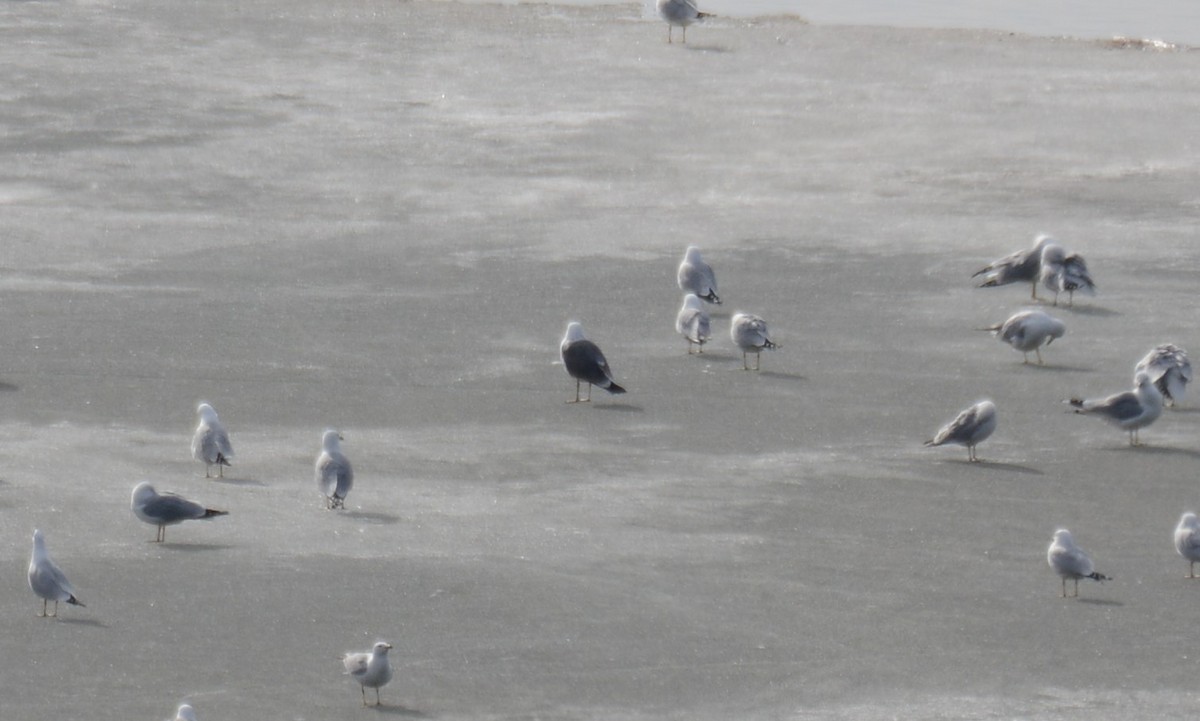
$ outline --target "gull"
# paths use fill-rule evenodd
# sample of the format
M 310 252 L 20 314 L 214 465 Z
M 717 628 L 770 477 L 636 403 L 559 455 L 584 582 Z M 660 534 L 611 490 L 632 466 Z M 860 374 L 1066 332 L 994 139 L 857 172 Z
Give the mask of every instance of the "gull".
M 1196 578 L 1194 571 L 1194 565 L 1200 558 L 1200 524 L 1195 513 L 1186 511 L 1182 516 L 1174 534 L 1174 540 L 1177 551 L 1184 559 L 1189 561 L 1189 571 L 1188 578 Z
M 925 441 L 924 446 L 939 446 L 949 443 L 963 445 L 968 448 L 968 461 L 973 462 L 980 462 L 976 452 L 976 445 L 989 437 L 997 427 L 996 407 L 991 400 L 983 400 L 962 411 L 952 420 L 940 428 L 932 439 Z
M 74 590 L 62 571 L 50 557 L 46 549 L 43 534 L 39 529 L 33 532 L 33 550 L 28 572 L 28 582 L 31 589 L 35 594 L 43 599 L 43 608 L 38 617 L 52 617 L 57 616 L 58 602 L 62 601 L 83 607 L 83 603 L 76 598 Z M 55 603 L 53 615 L 47 612 L 47 604 L 51 599 Z
M 353 484 L 354 474 L 350 462 L 341 449 L 342 434 L 338 430 L 329 429 L 324 432 L 322 439 L 322 450 L 316 459 L 315 468 L 316 481 L 320 491 L 325 498 L 327 509 L 344 508 L 344 502 Z
M 693 293 L 701 299 L 713 304 L 720 305 L 721 301 L 717 293 L 717 284 L 714 273 L 709 265 L 702 260 L 699 248 L 695 246 L 690 246 L 685 250 L 685 255 L 677 270 L 677 282 L 680 289 L 686 293 Z
M 200 403 L 197 409 L 200 420 L 192 439 L 192 455 L 197 460 L 206 464 L 206 478 L 210 477 L 210 468 L 213 464 L 218 467 L 219 477 L 223 477 L 223 467 L 231 465 L 230 460 L 233 456 L 233 450 L 227 432 L 219 420 L 216 411 L 207 403 Z
M 1044 364 L 1039 348 L 1044 345 L 1048 346 L 1053 340 L 1062 337 L 1065 332 L 1065 323 L 1039 310 L 1024 310 L 1013 315 L 1001 324 L 981 329 L 991 331 L 999 340 L 1008 344 L 1014 349 L 1023 353 L 1024 363 L 1028 364 L 1028 351 L 1034 350 L 1039 365 Z
M 698 346 L 697 353 L 703 354 L 703 345 L 711 338 L 710 318 L 699 297 L 693 293 L 688 293 L 685 298 L 676 320 L 676 329 L 688 342 L 688 354 L 692 354 L 692 345 Z
M 134 487 L 131 497 L 131 509 L 135 516 L 146 523 L 157 526 L 157 530 L 155 542 L 165 542 L 165 526 L 178 524 L 186 520 L 207 519 L 223 515 L 227 515 L 227 511 L 209 509 L 204 506 L 173 493 L 159 494 L 149 482 L 141 482 Z
M 738 312 L 732 317 L 730 332 L 732 341 L 743 353 L 743 370 L 760 370 L 761 353 L 764 349 L 771 350 L 780 347 L 770 339 L 766 323 L 762 318 L 752 314 Z M 755 354 L 757 363 L 753 369 L 748 368 L 747 354 Z
M 1062 597 L 1066 599 L 1066 580 L 1070 579 L 1074 581 L 1074 597 L 1078 597 L 1078 581 L 1085 577 L 1096 581 L 1113 580 L 1109 576 L 1096 572 L 1089 554 L 1075 544 L 1071 534 L 1068 529 L 1057 529 L 1047 552 L 1048 565 L 1062 578 Z
M 615 383 L 609 366 L 604 355 L 596 344 L 586 339 L 580 323 L 572 321 L 568 325 L 560 347 L 560 356 L 568 373 L 576 380 L 576 395 L 574 400 L 568 403 L 590 402 L 591 386 L 596 385 L 616 395 L 627 392 L 624 388 Z M 580 387 L 582 382 L 588 383 L 588 398 L 580 399 Z
M 692 23 L 711 16 L 711 14 L 700 12 L 694 0 L 657 0 L 657 9 L 660 15 L 668 24 L 668 42 L 671 43 L 673 26 L 681 26 L 683 30 L 683 43 L 686 43 L 686 28 Z
M 390 681 L 392 677 L 392 671 L 388 657 L 388 651 L 394 647 L 388 643 L 379 641 L 374 644 L 372 651 L 368 652 L 348 653 L 343 656 L 345 675 L 349 675 L 360 684 L 363 702 L 363 706 L 367 706 L 365 691 L 366 686 L 376 689 L 377 701 L 376 706 L 380 705 L 379 689 Z
M 1135 374 L 1135 389 L 1111 395 L 1103 399 L 1087 400 L 1072 398 L 1066 401 L 1075 408 L 1076 413 L 1097 415 L 1129 432 L 1130 445 L 1139 446 L 1138 430 L 1152 424 L 1163 412 L 1163 395 L 1154 384 L 1148 372 L 1142 371 Z
M 195 710 L 191 705 L 185 703 L 180 705 L 177 711 L 177 714 L 174 721 L 197 721 Z
M 1044 287 L 1055 292 L 1053 304 L 1057 306 L 1058 295 L 1062 292 L 1068 292 L 1069 298 L 1068 306 L 1073 306 L 1073 294 L 1077 291 L 1094 296 L 1096 286 L 1089 273 L 1084 258 L 1076 254 L 1069 254 L 1059 245 L 1051 243 L 1044 247 L 1041 255 L 1039 277 Z
M 1157 346 L 1148 353 L 1135 367 L 1135 377 L 1138 372 L 1147 372 L 1169 406 L 1173 406 L 1183 400 L 1187 385 L 1192 379 L 1192 369 L 1186 351 L 1170 343 Z
M 1003 258 L 993 261 L 974 273 L 971 277 L 985 276 L 979 287 L 992 287 L 1024 281 L 1032 284 L 1031 298 L 1037 300 L 1036 290 L 1041 266 L 1041 256 L 1044 248 L 1054 242 L 1052 236 L 1041 234 L 1036 237 L 1031 248 L 1013 253 Z

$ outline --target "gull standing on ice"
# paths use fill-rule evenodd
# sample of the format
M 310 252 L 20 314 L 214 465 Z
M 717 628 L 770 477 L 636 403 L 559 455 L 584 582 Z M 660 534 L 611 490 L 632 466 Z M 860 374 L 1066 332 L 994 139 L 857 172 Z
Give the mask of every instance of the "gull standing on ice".
M 1170 343 L 1160 345 L 1151 350 L 1135 367 L 1135 377 L 1138 372 L 1147 372 L 1169 406 L 1173 406 L 1184 399 L 1187 384 L 1192 380 L 1192 369 L 1186 351 Z
M 1152 424 L 1163 412 L 1163 395 L 1153 383 L 1149 374 L 1143 371 L 1135 375 L 1135 389 L 1111 395 L 1103 399 L 1089 400 L 1072 398 L 1067 402 L 1074 407 L 1076 413 L 1097 415 L 1129 432 L 1130 445 L 1135 446 L 1140 445 L 1138 430 Z
M 676 320 L 676 329 L 688 342 L 688 354 L 692 354 L 692 345 L 698 346 L 697 353 L 703 354 L 703 346 L 711 337 L 710 317 L 699 297 L 693 293 L 688 293 L 685 298 Z
M 1174 534 L 1174 540 L 1177 551 L 1184 559 L 1189 561 L 1189 571 L 1188 578 L 1196 578 L 1194 571 L 1194 564 L 1200 560 L 1200 524 L 1195 513 L 1186 511 L 1182 516 Z
M 677 270 L 677 282 L 680 289 L 686 293 L 692 293 L 701 299 L 713 304 L 720 305 L 721 301 L 717 293 L 717 284 L 714 273 L 709 265 L 702 260 L 699 248 L 695 246 L 690 246 L 685 250 L 685 255 Z
M 200 403 L 197 410 L 200 420 L 192 441 L 192 455 L 197 460 L 206 464 L 206 478 L 210 477 L 210 467 L 215 464 L 218 468 L 219 476 L 223 478 L 223 467 L 231 465 L 230 460 L 234 454 L 227 432 L 219 420 L 216 411 L 207 403 Z
M 572 321 L 568 325 L 560 347 L 560 355 L 567 372 L 577 381 L 575 400 L 568 403 L 590 402 L 591 386 L 596 385 L 613 394 L 626 393 L 625 389 L 616 383 L 604 355 L 596 344 L 586 339 L 580 323 Z M 582 382 L 588 383 L 588 398 L 580 399 L 580 387 Z
M 983 400 L 962 411 L 951 421 L 940 428 L 932 439 L 925 442 L 924 446 L 939 446 L 949 443 L 967 446 L 968 451 L 968 461 L 973 462 L 980 462 L 976 452 L 976 445 L 991 436 L 997 426 L 996 406 L 989 400 Z
M 1014 349 L 1023 353 L 1024 363 L 1028 364 L 1028 350 L 1034 350 L 1039 365 L 1044 364 L 1039 348 L 1044 345 L 1048 346 L 1053 340 L 1062 337 L 1065 332 L 1065 323 L 1039 310 L 1026 310 L 1014 314 L 1002 324 L 981 329 L 991 331 L 1001 341 L 1007 343 Z
M 979 287 L 994 287 L 1023 281 L 1031 283 L 1031 298 L 1037 300 L 1036 292 L 1041 266 L 1041 258 L 1043 249 L 1054 241 L 1050 235 L 1037 235 L 1031 248 L 1016 252 L 995 261 L 975 272 L 972 277 L 984 276 L 984 280 Z
M 83 607 L 83 603 L 76 598 L 74 590 L 62 571 L 50 557 L 46 549 L 43 534 L 39 529 L 33 532 L 33 547 L 32 556 L 28 571 L 28 582 L 31 589 L 35 594 L 43 599 L 43 609 L 38 617 L 52 617 L 57 616 L 58 602 L 62 601 Z M 47 613 L 47 602 L 53 600 L 55 605 L 53 614 Z
M 1074 597 L 1078 597 L 1078 580 L 1088 578 L 1096 581 L 1113 580 L 1109 576 L 1096 572 L 1089 554 L 1075 544 L 1071 534 L 1068 529 L 1057 529 L 1047 552 L 1048 565 L 1062 578 L 1062 592 L 1061 597 L 1066 598 L 1066 579 L 1074 580 Z
M 344 508 L 344 502 L 353 484 L 354 475 L 351 463 L 341 449 L 342 434 L 338 430 L 329 429 L 324 432 L 322 439 L 322 450 L 315 462 L 315 474 L 318 487 L 325 499 L 327 509 Z
M 131 497 L 131 509 L 135 516 L 146 523 L 157 526 L 157 530 L 155 542 L 165 542 L 165 526 L 179 524 L 186 520 L 207 519 L 223 515 L 227 515 L 227 511 L 211 509 L 173 493 L 159 494 L 149 482 L 141 482 L 134 487 Z
M 762 318 L 752 314 L 738 312 L 732 317 L 730 332 L 732 341 L 743 353 L 743 370 L 760 370 L 761 352 L 765 350 L 773 350 L 780 347 L 770 339 L 766 323 Z M 748 368 L 747 354 L 755 354 L 757 363 L 753 369 Z
M 697 21 L 711 16 L 710 13 L 699 12 L 695 0 L 657 0 L 657 9 L 660 15 L 668 24 L 668 42 L 672 43 L 672 31 L 674 26 L 681 26 L 683 30 L 683 43 L 686 43 L 686 30 L 689 25 Z
M 380 705 L 379 689 L 390 681 L 393 675 L 388 656 L 388 651 L 394 647 L 388 643 L 381 641 L 374 644 L 371 652 L 348 653 L 344 655 L 343 660 L 346 675 L 350 675 L 356 682 L 360 683 L 360 689 L 362 694 L 363 706 L 367 706 L 365 691 L 366 686 L 376 689 L 377 701 L 376 706 Z
M 1091 295 L 1095 294 L 1095 285 L 1089 273 L 1084 258 L 1076 254 L 1069 254 L 1059 245 L 1052 243 L 1044 247 L 1041 257 L 1039 277 L 1045 288 L 1055 293 L 1053 304 L 1057 306 L 1058 295 L 1062 292 L 1069 292 L 1069 306 L 1073 306 L 1073 294 L 1077 291 Z
M 188 704 L 181 704 L 178 709 L 174 721 L 197 721 L 197 717 L 194 708 Z

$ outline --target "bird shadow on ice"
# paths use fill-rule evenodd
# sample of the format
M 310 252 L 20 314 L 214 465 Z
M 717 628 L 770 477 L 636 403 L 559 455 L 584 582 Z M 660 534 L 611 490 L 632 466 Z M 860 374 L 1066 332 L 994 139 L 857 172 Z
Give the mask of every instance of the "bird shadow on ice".
M 226 477 L 219 477 L 208 479 L 215 482 L 228 484 L 231 485 L 248 486 L 267 487 L 267 484 L 261 481 L 255 479 Z
M 1009 462 L 986 460 L 982 459 L 978 461 L 970 461 L 959 459 L 945 459 L 943 462 L 964 466 L 1019 473 L 1038 475 L 1045 475 L 1043 471 L 1037 468 Z
M 165 541 L 157 545 L 161 548 L 167 548 L 174 550 L 188 552 L 204 552 L 226 550 L 230 550 L 236 547 L 228 544 L 199 544 L 187 543 L 165 542 Z
M 686 46 L 689 51 L 696 52 L 703 52 L 724 53 L 731 52 L 731 48 L 719 45 L 708 45 L 710 44 L 700 45 L 691 43 Z
M 1094 368 L 1075 366 L 1052 364 L 1048 364 L 1038 365 L 1030 362 L 1029 367 L 1035 369 L 1039 372 L 1058 372 L 1081 373 L 1089 373 L 1096 372 Z
M 358 511 L 344 511 L 340 516 L 356 520 L 374 523 L 385 524 L 394 524 L 400 521 L 400 517 L 396 515 L 380 512 Z
M 432 718 L 430 715 L 417 709 L 411 709 L 404 706 L 396 705 L 375 705 L 368 707 L 377 713 L 413 718 Z
M 592 408 L 599 410 L 606 410 L 618 412 L 642 412 L 645 410 L 641 406 L 625 403 L 601 403 L 597 404 L 592 404 Z
M 1059 311 L 1082 315 L 1087 315 L 1099 317 L 1111 317 L 1123 315 L 1120 312 L 1098 306 L 1063 306 L 1065 305 L 1055 306 L 1047 305 L 1046 307 L 1055 309 Z
M 1139 446 L 1131 446 L 1127 445 L 1112 447 L 1107 447 L 1102 450 L 1113 452 L 1122 452 L 1131 451 L 1151 455 L 1179 455 L 1194 459 L 1200 460 L 1200 451 L 1191 449 L 1161 446 L 1148 445 L 1144 444 Z
M 75 618 L 58 616 L 57 621 L 61 623 L 102 628 L 109 628 L 108 625 L 96 619 L 88 618 Z
M 0 392 L 14 392 L 20 389 L 18 386 L 14 384 L 2 381 L 0 381 Z
M 1109 599 L 1080 598 L 1076 599 L 1078 603 L 1100 606 L 1115 607 L 1121 607 L 1125 605 L 1121 602 Z

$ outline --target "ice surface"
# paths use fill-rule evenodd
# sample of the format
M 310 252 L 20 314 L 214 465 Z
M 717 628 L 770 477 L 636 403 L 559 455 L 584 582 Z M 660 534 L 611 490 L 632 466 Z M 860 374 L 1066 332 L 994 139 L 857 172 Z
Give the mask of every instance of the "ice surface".
M 726 719 L 947 717 L 1120 718 L 1177 715 L 1195 706 L 1195 660 L 1185 641 L 1196 598 L 1169 540 L 1179 513 L 1194 508 L 1199 414 L 1166 413 L 1132 450 L 1113 429 L 1066 415 L 1061 399 L 1123 387 L 1133 362 L 1163 339 L 1195 347 L 1193 304 L 1198 249 L 1200 53 L 1133 50 L 1000 33 L 820 27 L 794 20 L 714 18 L 671 47 L 638 7 L 489 6 L 393 1 L 188 3 L 114 2 L 0 3 L 2 205 L 0 511 L 10 572 L 0 591 L 5 620 L 0 688 L 4 720 L 158 718 L 185 698 L 207 719 L 362 719 L 358 690 L 343 680 L 336 652 L 391 638 L 396 675 L 384 700 L 404 716 L 442 719 Z M 1028 299 L 1028 288 L 974 289 L 969 273 L 1045 231 L 1086 255 L 1104 293 L 1062 313 L 1072 332 L 1050 368 L 1025 368 L 972 329 L 1010 315 Z M 674 275 L 682 249 L 693 242 L 719 270 L 724 308 L 753 308 L 788 345 L 760 374 L 742 373 L 720 308 L 704 356 L 684 355 L 671 323 L 680 301 Z M 555 362 L 565 318 L 598 330 L 630 393 L 590 406 L 566 406 L 571 380 Z M 187 543 L 152 544 L 128 508 L 128 487 L 143 478 L 236 514 L 189 529 Z M 89 605 L 48 624 L 35 618 L 23 573 L 32 528 L 42 528 Z M 353 427 L 357 487 L 343 515 L 312 503 L 312 438 L 325 427 Z M 981 465 L 920 447 L 946 413 L 987 395 L 1006 413 Z M 1067 603 L 1044 559 L 1046 537 L 1060 525 L 1079 532 L 1117 580 Z M 236 420 L 238 462 L 223 481 L 202 479 L 188 453 L 198 398 Z

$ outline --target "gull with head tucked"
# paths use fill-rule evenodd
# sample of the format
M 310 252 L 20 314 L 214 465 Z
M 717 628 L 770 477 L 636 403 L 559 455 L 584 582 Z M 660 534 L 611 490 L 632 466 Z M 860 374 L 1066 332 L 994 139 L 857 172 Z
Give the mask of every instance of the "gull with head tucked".
M 1057 529 L 1047 552 L 1047 561 L 1051 568 L 1061 577 L 1062 583 L 1061 597 L 1066 598 L 1066 579 L 1074 580 L 1074 597 L 1078 597 L 1078 581 L 1085 578 L 1097 581 L 1112 580 L 1109 576 L 1096 572 L 1089 554 L 1076 545 L 1068 529 Z
M 1200 560 L 1200 524 L 1195 513 L 1187 512 L 1182 515 L 1179 523 L 1174 532 L 1174 540 L 1177 551 L 1185 560 L 1189 561 L 1189 569 L 1188 578 L 1196 578 L 1194 571 L 1194 563 Z
M 192 454 L 196 460 L 205 463 L 206 471 L 206 478 L 210 478 L 210 468 L 215 464 L 218 468 L 219 477 L 223 477 L 223 467 L 231 465 L 230 460 L 233 456 L 233 450 L 227 433 L 212 406 L 207 403 L 200 403 L 197 410 L 200 420 L 192 439 Z
M 676 320 L 676 329 L 688 342 L 688 355 L 692 354 L 693 345 L 697 346 L 697 354 L 703 354 L 703 345 L 711 338 L 711 324 L 710 317 L 699 297 L 692 293 L 688 293 L 685 298 Z
M 173 721 L 197 721 L 197 717 L 194 708 L 190 705 L 185 703 L 179 706 L 176 717 Z
M 1065 325 L 1062 321 L 1052 317 L 1040 310 L 1025 310 L 1014 314 L 1001 324 L 981 329 L 991 331 L 999 340 L 1008 344 L 1014 349 L 1023 353 L 1025 365 L 1029 363 L 1027 355 L 1031 349 L 1036 353 L 1038 366 L 1043 364 L 1040 348 L 1048 345 L 1065 334 Z
M 760 370 L 761 354 L 762 350 L 773 350 L 779 347 L 769 336 L 769 332 L 765 320 L 753 314 L 739 312 L 732 317 L 730 330 L 731 340 L 743 352 L 743 370 Z M 754 368 L 749 368 L 747 357 L 750 353 L 756 356 L 756 364 Z
M 1057 306 L 1058 295 L 1062 292 L 1068 292 L 1069 297 L 1068 306 L 1073 306 L 1073 296 L 1076 291 L 1094 296 L 1096 286 L 1090 275 L 1084 258 L 1076 253 L 1069 254 L 1059 245 L 1052 243 L 1044 246 L 1041 257 L 1039 277 L 1044 286 L 1055 293 L 1053 305 Z
M 946 444 L 956 444 L 966 446 L 968 450 L 968 461 L 973 462 L 980 462 L 976 452 L 976 446 L 991 435 L 997 427 L 996 407 L 991 400 L 983 400 L 962 411 L 952 420 L 940 428 L 932 439 L 925 441 L 924 446 L 938 446 Z
M 1164 397 L 1166 404 L 1173 407 L 1184 398 L 1187 384 L 1192 380 L 1193 372 L 1186 351 L 1176 345 L 1168 343 L 1158 345 L 1139 361 L 1135 368 L 1135 375 L 1140 372 L 1146 372 Z

